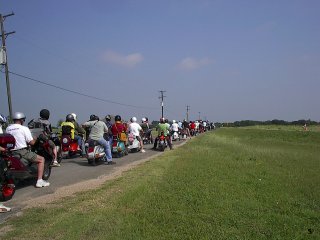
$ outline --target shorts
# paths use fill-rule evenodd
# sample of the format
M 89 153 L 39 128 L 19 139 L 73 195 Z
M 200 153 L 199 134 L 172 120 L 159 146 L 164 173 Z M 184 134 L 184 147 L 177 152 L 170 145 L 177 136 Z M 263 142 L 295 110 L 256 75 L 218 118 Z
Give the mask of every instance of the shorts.
M 30 162 L 37 163 L 36 158 L 37 160 L 37 154 L 29 150 L 25 149 L 18 149 L 20 150 L 16 150 L 15 153 L 19 153 L 22 157 L 23 158 L 29 161 Z
M 54 149 L 56 146 L 52 140 L 49 140 L 48 143 L 51 148 Z

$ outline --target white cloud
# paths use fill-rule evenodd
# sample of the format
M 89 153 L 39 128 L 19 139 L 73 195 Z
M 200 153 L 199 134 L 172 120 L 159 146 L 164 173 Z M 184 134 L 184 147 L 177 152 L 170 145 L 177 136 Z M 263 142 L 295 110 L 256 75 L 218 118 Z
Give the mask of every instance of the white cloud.
M 112 51 L 108 51 L 103 55 L 103 59 L 107 62 L 116 64 L 127 67 L 133 67 L 135 66 L 142 61 L 143 61 L 144 58 L 143 58 L 142 54 L 138 53 L 135 53 L 127 55 L 123 55 L 119 53 Z
M 209 58 L 196 59 L 194 58 L 188 57 L 183 59 L 182 59 L 180 63 L 178 64 L 178 68 L 182 70 L 194 70 L 207 65 L 211 63 L 210 62 Z

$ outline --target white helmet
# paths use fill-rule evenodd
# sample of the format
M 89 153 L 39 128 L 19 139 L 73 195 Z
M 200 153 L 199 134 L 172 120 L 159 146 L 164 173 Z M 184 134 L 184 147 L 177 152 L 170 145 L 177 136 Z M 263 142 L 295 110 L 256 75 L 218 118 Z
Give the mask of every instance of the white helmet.
M 74 118 L 75 122 L 77 119 L 77 115 L 75 113 L 71 113 L 71 114 Z
M 15 112 L 13 115 L 13 120 L 22 120 L 20 119 L 25 120 L 26 118 L 26 117 L 24 113 L 20 112 Z
M 7 119 L 4 115 L 0 114 L 0 124 L 3 124 L 7 122 Z
M 131 122 L 136 122 L 137 120 L 137 118 L 136 117 L 132 117 L 131 120 Z
M 172 120 L 173 123 L 176 123 L 176 120 Z
M 142 118 L 142 122 L 145 122 L 146 120 L 146 118 Z

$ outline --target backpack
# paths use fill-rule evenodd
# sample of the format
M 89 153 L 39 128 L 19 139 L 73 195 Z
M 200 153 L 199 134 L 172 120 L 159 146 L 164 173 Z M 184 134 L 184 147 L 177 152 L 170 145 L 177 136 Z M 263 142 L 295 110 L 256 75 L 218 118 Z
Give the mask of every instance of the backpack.
M 29 121 L 28 126 L 33 137 L 39 137 L 40 134 L 46 134 L 46 135 L 50 133 L 50 129 L 48 125 L 45 124 L 38 119 L 37 120 L 31 119 L 33 120 Z

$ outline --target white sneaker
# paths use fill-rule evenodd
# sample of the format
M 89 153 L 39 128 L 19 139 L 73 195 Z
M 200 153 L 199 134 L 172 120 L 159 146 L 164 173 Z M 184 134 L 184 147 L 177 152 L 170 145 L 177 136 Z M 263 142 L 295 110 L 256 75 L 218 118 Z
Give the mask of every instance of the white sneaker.
M 60 167 L 61 165 L 56 161 L 55 161 L 50 165 L 53 167 Z
M 140 151 L 143 153 L 147 152 L 143 149 Z
M 46 187 L 50 185 L 50 183 L 42 179 L 38 179 L 40 180 L 37 180 L 36 186 L 37 188 Z

